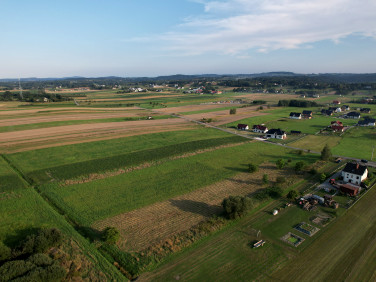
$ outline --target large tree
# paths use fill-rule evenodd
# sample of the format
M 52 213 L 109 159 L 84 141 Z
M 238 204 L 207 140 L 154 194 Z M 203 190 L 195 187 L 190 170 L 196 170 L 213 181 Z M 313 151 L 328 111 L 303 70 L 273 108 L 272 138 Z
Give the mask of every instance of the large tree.
M 321 159 L 326 161 L 330 160 L 330 159 L 332 156 L 332 154 L 329 146 L 328 145 L 327 143 L 321 152 Z

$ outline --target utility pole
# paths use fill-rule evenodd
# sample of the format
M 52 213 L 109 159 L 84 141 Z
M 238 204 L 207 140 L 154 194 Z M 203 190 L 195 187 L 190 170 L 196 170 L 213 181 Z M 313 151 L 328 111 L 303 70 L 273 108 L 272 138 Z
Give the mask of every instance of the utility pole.
M 23 97 L 21 84 L 20 79 L 19 77 L 19 86 L 20 94 L 22 101 L 24 98 Z

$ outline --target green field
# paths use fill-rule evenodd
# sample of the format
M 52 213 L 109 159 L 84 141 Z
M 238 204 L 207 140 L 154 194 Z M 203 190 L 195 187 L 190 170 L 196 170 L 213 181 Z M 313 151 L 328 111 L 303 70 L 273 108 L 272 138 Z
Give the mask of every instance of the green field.
M 128 121 L 145 120 L 148 118 L 145 116 L 143 117 L 132 117 L 112 118 L 102 119 L 80 120 L 58 121 L 51 122 L 35 123 L 10 126 L 6 126 L 0 127 L 0 132 L 7 132 L 36 129 L 51 127 L 62 126 L 82 124 L 103 123 L 108 122 L 121 122 Z M 161 116 L 153 116 L 153 119 L 162 119 L 173 118 L 173 117 L 166 115 Z
M 182 131 L 147 134 L 130 137 L 84 143 L 55 147 L 23 152 L 7 155 L 7 157 L 25 173 L 29 173 L 33 171 L 69 164 L 96 159 L 104 158 L 139 151 L 167 146 L 185 142 L 232 136 L 227 133 L 207 128 L 197 128 L 199 129 Z
M 314 135 L 310 135 L 298 140 L 288 144 L 290 146 L 305 149 L 317 152 L 322 152 L 320 151 L 324 148 L 327 143 L 329 145 L 328 146 L 332 148 L 338 145 L 341 141 L 341 137 L 337 136 L 330 136 Z
M 343 137 L 339 144 L 332 149 L 332 154 L 339 155 L 361 159 L 366 159 L 371 160 L 372 152 L 376 144 L 376 131 L 374 127 L 355 127 L 343 134 Z M 376 156 L 374 152 L 374 161 Z
M 292 165 L 299 160 L 303 160 L 309 163 L 313 163 L 317 160 L 317 156 L 313 155 L 300 156 L 290 152 L 290 150 L 264 143 L 249 143 L 240 146 L 225 148 L 181 159 L 177 159 L 160 165 L 147 168 L 116 176 L 81 184 L 61 187 L 55 184 L 47 184 L 41 187 L 44 193 L 54 202 L 67 212 L 69 216 L 84 225 L 90 225 L 95 221 L 119 214 L 179 195 L 225 179 L 238 173 L 246 171 L 248 163 L 274 162 L 279 158 L 288 158 L 292 160 Z

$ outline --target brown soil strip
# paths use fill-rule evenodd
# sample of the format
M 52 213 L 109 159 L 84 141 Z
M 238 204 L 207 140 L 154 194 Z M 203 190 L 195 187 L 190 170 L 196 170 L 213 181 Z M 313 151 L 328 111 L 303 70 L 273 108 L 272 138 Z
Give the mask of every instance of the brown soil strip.
M 251 117 L 265 115 L 268 113 L 264 113 L 256 110 L 259 107 L 254 107 L 237 108 L 236 114 L 232 115 L 229 114 L 229 110 L 224 110 L 212 112 L 187 115 L 188 118 L 196 120 L 200 120 L 203 118 L 207 118 L 205 119 L 211 118 L 215 121 L 210 124 L 216 125 L 214 126 L 230 123 L 239 120 Z
M 208 110 L 216 108 L 222 108 L 224 107 L 231 106 L 231 104 L 203 104 L 199 105 L 189 105 L 178 107 L 163 108 L 159 109 L 155 109 L 154 111 L 162 113 L 170 114 L 173 113 L 179 113 L 195 111 Z
M 270 180 L 274 181 L 277 176 L 281 176 L 288 177 L 285 171 L 277 170 L 274 164 L 265 164 L 260 166 L 259 171 L 253 174 L 245 173 L 240 173 L 236 176 L 181 196 L 175 197 L 169 200 L 161 202 L 136 210 L 122 214 L 94 223 L 92 227 L 102 230 L 108 226 L 113 226 L 119 229 L 123 240 L 119 244 L 120 248 L 127 251 L 140 251 L 169 238 L 174 235 L 183 231 L 214 215 L 221 213 L 222 209 L 220 205 L 223 199 L 231 195 L 249 195 L 263 187 L 262 180 L 263 175 L 267 174 Z M 296 176 L 293 181 L 299 181 Z

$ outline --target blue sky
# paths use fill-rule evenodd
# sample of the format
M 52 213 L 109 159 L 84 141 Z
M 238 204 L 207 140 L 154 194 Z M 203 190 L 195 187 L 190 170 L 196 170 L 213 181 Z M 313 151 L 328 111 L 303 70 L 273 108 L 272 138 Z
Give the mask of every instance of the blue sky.
M 347 72 L 376 72 L 376 0 L 223 0 L 96 0 L 0 0 L 1 19 L 0 24 L 0 78 L 17 77 L 60 77 L 77 75 L 84 76 L 152 76 L 182 73 L 191 74 L 216 73 L 220 74 L 265 72 L 272 71 L 292 71 L 302 73 Z

